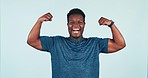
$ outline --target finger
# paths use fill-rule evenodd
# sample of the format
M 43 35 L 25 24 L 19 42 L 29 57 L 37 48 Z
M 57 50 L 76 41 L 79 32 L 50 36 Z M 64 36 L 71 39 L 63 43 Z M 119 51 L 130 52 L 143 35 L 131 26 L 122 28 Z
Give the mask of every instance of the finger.
M 48 19 L 50 22 L 52 20 L 52 16 L 51 16 L 47 14 L 44 16 L 44 17 Z
M 51 18 L 51 16 L 45 15 L 45 19 L 46 17 L 49 21 Z
M 45 18 L 42 19 L 45 21 L 49 21 L 49 19 Z
M 43 17 L 44 21 L 50 21 L 51 18 L 47 16 L 45 16 Z
M 106 19 L 103 18 L 101 22 L 101 25 L 105 25 Z
M 47 13 L 47 18 L 48 16 L 49 21 L 51 21 L 53 17 L 50 13 Z
M 103 17 L 101 17 L 98 22 L 99 22 L 100 26 L 101 24 L 101 22 Z
M 50 16 L 52 18 L 53 17 L 51 13 L 47 13 L 46 15 Z
M 102 26 L 105 20 L 102 18 L 102 21 L 101 19 L 100 23 Z
M 99 21 L 99 24 L 102 25 L 104 24 L 105 20 L 102 16 Z

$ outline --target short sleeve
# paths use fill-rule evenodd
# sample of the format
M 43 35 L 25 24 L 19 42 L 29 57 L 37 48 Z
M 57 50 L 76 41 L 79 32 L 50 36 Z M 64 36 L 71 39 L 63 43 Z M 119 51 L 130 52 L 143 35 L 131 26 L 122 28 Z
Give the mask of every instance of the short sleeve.
M 54 43 L 54 37 L 42 36 L 41 35 L 40 39 L 42 47 L 42 51 L 52 52 L 50 51 L 52 50 Z
M 100 53 L 108 53 L 108 38 L 97 38 L 99 45 Z

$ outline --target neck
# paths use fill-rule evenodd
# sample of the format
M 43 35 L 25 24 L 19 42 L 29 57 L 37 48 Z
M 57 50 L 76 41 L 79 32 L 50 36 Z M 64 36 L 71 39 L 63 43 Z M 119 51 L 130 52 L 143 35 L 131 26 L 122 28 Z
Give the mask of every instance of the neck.
M 83 36 L 79 37 L 74 37 L 70 36 L 69 38 L 73 40 L 79 40 L 83 39 Z

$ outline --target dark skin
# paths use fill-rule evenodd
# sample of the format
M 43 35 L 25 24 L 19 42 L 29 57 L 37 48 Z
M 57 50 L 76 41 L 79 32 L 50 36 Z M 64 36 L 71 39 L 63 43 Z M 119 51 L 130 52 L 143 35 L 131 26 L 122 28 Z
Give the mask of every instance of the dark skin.
M 76 40 L 81 40 L 83 37 L 83 33 L 85 25 L 85 22 L 83 20 L 83 16 L 78 14 L 72 14 L 74 15 L 70 15 L 69 20 L 68 24 L 67 22 L 68 27 L 69 35 L 70 33 L 70 38 Z
M 74 40 L 79 40 L 83 39 L 83 31 L 85 26 L 85 22 L 82 15 L 76 14 L 72 14 L 74 15 L 70 15 L 69 20 L 68 24 L 67 22 L 68 27 L 69 35 L 70 33 L 70 38 Z M 40 38 L 40 30 L 43 22 L 47 21 L 51 21 L 53 17 L 50 13 L 48 13 L 44 15 L 39 18 L 34 26 L 30 32 L 29 36 L 28 37 L 27 43 L 31 46 L 37 49 L 42 50 L 41 42 L 39 36 Z M 115 52 L 122 49 L 126 46 L 125 41 L 122 35 L 114 23 L 110 28 L 112 33 L 113 39 L 109 39 L 108 44 L 108 52 L 111 53 Z M 98 22 L 101 26 L 106 26 L 110 25 L 112 21 L 106 18 L 102 17 L 101 17 Z

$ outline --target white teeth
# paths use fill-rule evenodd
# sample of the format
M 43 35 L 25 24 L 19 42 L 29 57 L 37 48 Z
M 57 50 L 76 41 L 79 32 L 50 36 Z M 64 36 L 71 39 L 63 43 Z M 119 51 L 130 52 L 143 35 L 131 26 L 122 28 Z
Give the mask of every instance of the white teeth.
M 76 31 L 81 30 L 79 28 L 75 28 L 72 30 Z
M 79 31 L 73 31 L 73 33 L 79 33 Z

